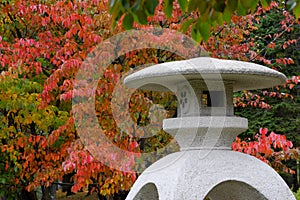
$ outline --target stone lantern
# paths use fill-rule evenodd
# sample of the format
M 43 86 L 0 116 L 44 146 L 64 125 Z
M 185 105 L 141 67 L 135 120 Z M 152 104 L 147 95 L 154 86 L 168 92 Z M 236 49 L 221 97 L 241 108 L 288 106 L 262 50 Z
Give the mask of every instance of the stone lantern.
M 177 118 L 165 119 L 163 123 L 163 130 L 173 135 L 180 146 L 180 151 L 169 155 L 157 161 L 144 171 L 137 180 L 127 197 L 127 200 L 201 200 L 207 198 L 213 200 L 260 199 L 281 200 L 295 199 L 289 188 L 283 180 L 270 166 L 251 156 L 237 152 L 231 151 L 231 144 L 237 135 L 249 128 L 247 119 L 235 116 L 233 112 L 233 91 L 268 88 L 284 83 L 286 78 L 283 74 L 276 71 L 260 65 L 246 62 L 215 59 L 207 57 L 199 57 L 194 59 L 164 63 L 149 67 L 134 73 L 125 78 L 125 86 L 157 91 L 171 90 L 177 95 L 178 103 Z

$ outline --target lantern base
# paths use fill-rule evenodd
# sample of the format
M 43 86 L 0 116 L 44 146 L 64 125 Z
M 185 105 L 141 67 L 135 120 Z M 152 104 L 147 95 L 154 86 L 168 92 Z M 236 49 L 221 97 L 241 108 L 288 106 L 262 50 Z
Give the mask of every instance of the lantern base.
M 212 200 L 219 199 L 225 200 L 240 199 L 246 200 L 249 199 L 263 200 L 267 199 L 272 200 L 295 200 L 294 196 L 284 181 L 271 167 L 254 157 L 237 152 L 217 150 L 191 150 L 189 151 L 183 151 L 171 154 L 161 159 L 145 170 L 137 180 L 127 197 L 126 200 L 180 200 L 184 199 L 195 200 L 204 199 L 207 197 Z

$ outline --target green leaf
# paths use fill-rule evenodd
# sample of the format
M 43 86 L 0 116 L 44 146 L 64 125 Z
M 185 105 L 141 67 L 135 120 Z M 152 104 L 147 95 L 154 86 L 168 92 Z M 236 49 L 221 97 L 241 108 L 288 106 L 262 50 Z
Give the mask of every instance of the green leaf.
M 232 13 L 236 11 L 238 6 L 238 1 L 236 0 L 228 0 L 227 6 L 226 9 Z
M 139 10 L 135 13 L 138 21 L 138 23 L 145 25 L 148 24 L 147 15 L 145 12 L 145 10 L 141 9 Z
M 172 15 L 173 7 L 173 1 L 175 0 L 164 0 L 165 6 L 165 10 L 164 8 L 165 12 L 165 13 L 169 19 Z
M 221 13 L 222 12 L 218 12 L 214 10 L 213 10 L 210 15 L 210 23 L 212 24 L 217 21 L 218 21 L 218 18 Z
M 294 1 L 296 0 L 288 0 L 286 3 L 286 4 L 288 8 L 288 10 L 293 10 L 294 8 L 297 4 L 298 3 Z
M 216 0 L 213 6 L 214 10 L 218 12 L 224 12 L 225 6 L 226 8 L 225 0 Z
M 253 2 L 254 1 L 245 0 L 240 0 L 239 3 L 241 4 L 247 14 L 247 12 L 252 6 Z
M 197 42 L 199 42 L 201 39 L 201 35 L 197 26 L 197 24 L 194 24 L 192 28 L 191 35 L 193 39 Z
M 252 13 L 256 11 L 258 5 L 258 1 L 260 0 L 252 0 L 251 9 L 251 11 Z
M 180 6 L 180 8 L 183 10 L 181 11 L 186 11 L 188 5 L 188 1 L 186 0 L 178 0 L 178 2 Z
M 224 14 L 216 12 L 215 13 L 215 22 L 212 23 L 212 26 L 215 27 L 217 25 L 223 25 L 223 24 L 225 20 L 224 21 L 223 16 Z
M 115 0 L 110 0 L 109 2 L 110 8 L 113 8 L 115 5 Z
M 227 6 L 222 16 L 223 20 L 228 24 L 231 22 L 231 18 L 233 13 L 230 9 L 226 9 L 228 8 Z
M 182 25 L 180 30 L 184 33 L 186 33 L 186 32 L 194 20 L 192 19 L 188 19 L 190 20 L 185 21 Z
M 140 8 L 141 4 L 141 0 L 136 0 L 138 1 L 134 1 L 136 2 L 134 3 L 132 8 L 131 9 L 133 13 L 134 11 L 134 13 Z
M 210 3 L 205 0 L 200 0 L 202 1 L 196 0 L 197 1 L 199 2 L 197 4 L 196 2 L 197 8 L 198 8 L 200 13 L 202 16 L 206 14 L 210 14 L 209 13 L 211 9 L 211 5 L 212 6 Z
M 203 39 L 206 41 L 207 41 L 211 34 L 210 25 L 208 22 L 201 22 L 203 23 L 199 24 L 199 30 Z
M 190 12 L 194 11 L 200 6 L 201 2 L 200 0 L 190 0 L 188 6 L 188 12 Z
M 268 7 L 269 3 L 267 0 L 260 0 L 261 3 L 264 8 Z
M 300 2 L 297 2 L 296 6 L 294 7 L 293 12 L 295 15 L 297 19 L 300 15 Z
M 155 9 L 159 2 L 157 1 L 159 0 L 147 0 L 146 3 L 146 8 L 149 14 L 150 15 L 154 15 Z
M 0 182 L 1 184 L 5 184 L 6 183 L 6 179 L 4 178 L 0 178 Z
M 130 3 L 129 0 L 123 0 L 121 1 L 123 6 L 127 11 L 130 7 Z
M 123 12 L 121 11 L 124 10 L 124 9 L 120 1 L 116 1 L 118 2 L 114 3 L 113 7 L 111 7 L 110 12 L 112 13 L 113 23 L 113 27 L 115 27 L 117 22 L 120 18 L 121 17 Z
M 131 13 L 127 13 L 125 17 L 124 18 L 123 23 L 123 27 L 128 30 L 131 29 L 132 29 L 134 19 L 133 21 L 133 17 Z
M 243 6 L 241 2 L 238 3 L 237 14 L 241 16 L 242 16 L 247 14 L 247 10 L 245 10 L 245 8 Z

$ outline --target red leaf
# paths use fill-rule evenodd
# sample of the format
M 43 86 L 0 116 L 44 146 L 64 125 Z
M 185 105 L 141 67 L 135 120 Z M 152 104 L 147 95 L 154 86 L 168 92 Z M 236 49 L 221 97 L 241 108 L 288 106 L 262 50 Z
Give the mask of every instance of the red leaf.
M 294 76 L 293 75 L 292 80 L 295 84 L 298 84 L 299 80 L 300 77 Z
M 267 134 L 268 130 L 267 128 L 260 128 L 259 133 L 263 135 Z

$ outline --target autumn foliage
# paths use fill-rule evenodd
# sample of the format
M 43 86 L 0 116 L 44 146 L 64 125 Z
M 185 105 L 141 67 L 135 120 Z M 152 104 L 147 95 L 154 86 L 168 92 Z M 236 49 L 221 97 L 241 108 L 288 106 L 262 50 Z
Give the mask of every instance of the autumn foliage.
M 129 113 L 119 112 L 119 119 L 131 119 L 135 125 L 125 127 L 127 132 L 120 130 L 113 115 L 112 102 L 120 110 L 113 95 L 117 85 L 126 74 L 147 63 L 158 63 L 182 59 L 186 57 L 199 56 L 200 49 L 205 49 L 213 57 L 257 62 L 287 74 L 289 78 L 285 85 L 262 91 L 243 91 L 235 95 L 235 106 L 241 108 L 254 107 L 272 111 L 274 99 L 293 102 L 300 79 L 300 75 L 295 72 L 296 61 L 292 57 L 291 51 L 295 51 L 297 40 L 295 32 L 298 21 L 290 12 L 282 10 L 280 3 L 273 2 L 257 8 L 250 6 L 253 14 L 242 16 L 230 11 L 229 17 L 223 16 L 227 22 L 223 22 L 218 11 L 224 8 L 208 3 L 208 8 L 214 7 L 215 19 L 209 21 L 213 26 L 198 24 L 206 15 L 199 15 L 200 9 L 188 9 L 193 3 L 184 6 L 184 1 L 157 1 L 153 8 L 145 2 L 134 12 L 138 17 L 137 23 L 129 15 L 109 6 L 109 2 L 100 0 L 82 1 L 72 1 L 62 0 L 58 1 L 12 0 L 3 2 L 0 6 L 0 63 L 1 70 L 0 81 L 0 190 L 0 194 L 11 197 L 19 191 L 34 192 L 38 185 L 45 189 L 51 187 L 53 182 L 58 182 L 67 174 L 74 174 L 70 181 L 75 182 L 71 191 L 76 192 L 89 186 L 101 196 L 112 196 L 123 191 L 128 191 L 139 174 L 129 170 L 125 171 L 117 170 L 97 160 L 91 153 L 91 148 L 99 152 L 104 152 L 105 146 L 86 146 L 74 124 L 89 124 L 91 113 L 95 112 L 97 117 L 97 125 L 101 125 L 105 137 L 118 148 L 136 153 L 137 157 L 130 157 L 124 168 L 147 167 L 157 159 L 179 148 L 170 136 L 159 129 L 153 137 L 145 138 L 135 137 L 142 134 L 141 128 L 153 123 L 160 128 L 161 119 L 151 123 L 149 112 L 153 105 L 160 104 L 167 112 L 166 117 L 175 116 L 176 100 L 171 93 L 160 94 L 155 92 L 137 91 L 132 94 L 129 100 Z M 176 38 L 177 43 L 169 39 L 175 35 L 162 34 L 144 42 L 166 46 L 173 42 L 181 52 L 173 52 L 169 49 L 144 48 L 125 52 L 137 40 L 143 41 L 143 37 L 114 41 L 113 45 L 117 46 L 115 58 L 99 76 L 95 93 L 95 110 L 84 110 L 84 116 L 78 122 L 74 118 L 76 107 L 76 101 L 88 99 L 91 90 L 77 90 L 74 85 L 77 72 L 97 45 L 124 31 L 124 25 L 126 29 L 132 27 L 142 30 L 152 30 L 156 27 L 166 28 L 182 32 L 197 39 L 206 39 L 192 49 L 182 46 L 183 37 Z M 279 171 L 293 172 L 285 166 L 284 160 L 297 159 L 297 150 L 293 149 L 290 141 L 283 135 L 268 133 L 266 129 L 261 129 L 259 134 L 254 138 L 246 141 L 239 139 L 233 144 L 233 149 L 255 156 L 269 164 Z M 275 15 L 279 25 L 269 33 L 260 32 L 268 23 L 265 16 L 271 14 Z M 146 160 L 139 160 L 139 153 L 154 152 L 171 143 L 170 147 L 157 156 L 150 157 Z M 114 162 L 114 155 L 107 153 L 107 160 Z M 143 15 L 142 8 L 146 9 L 149 15 Z M 110 57 L 104 50 L 102 57 Z M 120 96 L 120 102 L 127 101 Z M 249 5 L 240 5 L 247 9 Z
M 2 104 L 1 111 L 2 122 L 1 133 L 1 164 L 1 189 L 5 194 L 11 196 L 20 190 L 34 191 L 37 186 L 48 188 L 52 183 L 62 180 L 62 176 L 74 169 L 77 173 L 74 179 L 77 184 L 73 188 L 73 192 L 91 183 L 94 176 L 97 183 L 105 184 L 110 180 L 109 184 L 100 188 L 103 195 L 109 195 L 120 190 L 127 190 L 135 179 L 135 175 L 131 176 L 126 173 L 114 173 L 114 169 L 110 169 L 97 161 L 88 165 L 81 163 L 82 157 L 78 156 L 76 168 L 70 168 L 62 167 L 63 160 L 67 163 L 69 155 L 75 155 L 70 152 L 73 146 L 80 143 L 75 129 L 71 111 L 72 83 L 76 73 L 82 62 L 93 47 L 112 34 L 110 26 L 110 19 L 107 7 L 107 2 L 99 1 L 82 2 L 62 1 L 49 1 L 42 3 L 38 1 L 28 1 L 18 0 L 1 4 L 1 19 L 4 23 L 1 27 L 0 46 L 1 50 L 0 61 L 2 68 L 2 75 L 1 82 L 2 86 L 1 100 Z M 88 152 L 76 147 L 77 155 Z M 119 183 L 124 181 L 124 187 Z M 88 158 L 89 163 L 94 161 Z
M 268 133 L 268 128 L 260 128 L 259 133 L 254 136 L 254 138 L 249 138 L 245 141 L 243 141 L 237 137 L 235 143 L 234 141 L 231 148 L 235 151 L 242 152 L 256 157 L 266 163 L 273 167 L 276 171 L 280 172 L 284 172 L 293 174 L 296 172 L 287 167 L 284 163 L 291 159 L 299 159 L 299 149 L 292 149 L 293 145 L 291 141 L 287 140 L 285 135 L 277 134 L 273 132 Z
M 43 87 L 37 82 L 22 78 L 18 78 L 17 74 L 10 73 L 2 73 L 0 80 L 1 88 L 1 143 L 1 182 L 2 194 L 14 194 L 16 190 L 24 188 L 29 191 L 34 190 L 36 186 L 40 185 L 46 188 L 51 186 L 52 182 L 58 180 L 64 173 L 60 165 L 67 156 L 67 149 L 71 141 L 74 137 L 72 133 L 71 122 L 68 121 L 69 113 L 65 111 L 61 111 L 56 107 L 52 105 L 48 105 L 43 109 L 39 109 L 41 101 L 40 93 Z

